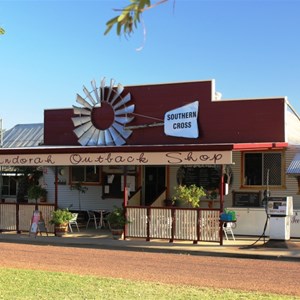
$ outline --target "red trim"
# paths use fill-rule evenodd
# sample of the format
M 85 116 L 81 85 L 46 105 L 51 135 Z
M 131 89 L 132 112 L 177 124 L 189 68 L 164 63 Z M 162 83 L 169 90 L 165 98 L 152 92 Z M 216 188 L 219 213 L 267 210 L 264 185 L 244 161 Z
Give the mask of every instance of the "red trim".
M 283 149 L 288 147 L 288 143 L 284 142 L 270 142 L 266 143 L 250 143 L 234 144 L 233 147 L 233 151 L 240 151 L 259 150 L 275 150 Z
M 113 147 L 105 146 L 101 147 L 89 146 L 52 146 L 48 146 L 21 148 L 0 148 L 0 155 L 9 154 L 43 154 L 47 153 L 52 154 L 86 153 L 105 153 L 112 152 L 110 153 L 127 152 L 165 152 L 170 151 L 174 152 L 178 151 L 238 151 L 261 150 L 283 149 L 288 147 L 288 143 L 282 142 L 268 142 L 264 143 L 249 143 L 203 144 L 198 144 L 152 145 L 133 145 L 135 146 L 130 145 L 118 147 L 118 146 Z

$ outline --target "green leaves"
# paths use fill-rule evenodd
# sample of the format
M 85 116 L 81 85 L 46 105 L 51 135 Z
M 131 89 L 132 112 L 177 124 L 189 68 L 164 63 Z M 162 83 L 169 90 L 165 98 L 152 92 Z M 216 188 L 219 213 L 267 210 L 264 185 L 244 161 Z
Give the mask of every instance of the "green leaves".
M 199 207 L 200 205 L 200 198 L 206 196 L 205 189 L 204 191 L 203 187 L 199 187 L 194 184 L 193 184 L 189 186 L 184 185 L 180 185 L 175 187 L 175 191 L 174 200 L 178 200 L 194 208 Z
M 130 35 L 133 31 L 137 27 L 140 22 L 140 17 L 144 10 L 150 8 L 151 4 L 151 0 L 130 0 L 131 4 L 127 5 L 125 8 L 121 9 L 115 9 L 115 11 L 121 11 L 120 15 L 109 20 L 106 24 L 106 29 L 104 33 L 104 35 L 108 34 L 114 26 L 115 24 L 116 26 L 117 35 L 125 34 L 124 35 Z
M 0 29 L 0 34 L 4 35 L 3 34 L 5 33 L 5 31 L 1 26 Z

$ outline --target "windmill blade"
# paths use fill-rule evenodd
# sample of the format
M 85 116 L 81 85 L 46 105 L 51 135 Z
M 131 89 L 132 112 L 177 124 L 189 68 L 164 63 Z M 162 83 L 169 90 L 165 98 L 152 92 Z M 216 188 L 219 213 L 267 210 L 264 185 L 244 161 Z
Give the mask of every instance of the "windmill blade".
M 131 100 L 131 95 L 129 92 L 124 98 L 113 106 L 114 110 L 115 110 L 122 105 L 124 105 Z
M 124 89 L 124 87 L 119 83 L 117 87 L 117 91 L 115 91 L 115 94 L 111 101 L 110 100 L 111 106 L 115 101 L 119 96 L 120 96 Z
M 122 125 L 116 122 L 115 121 L 112 125 L 119 134 L 126 139 L 132 134 L 132 130 L 125 130 Z
M 77 93 L 77 97 L 76 102 L 81 104 L 85 107 L 91 110 L 92 110 L 93 107 L 85 100 L 78 94 Z
M 79 139 L 87 130 L 88 132 L 89 128 L 93 126 L 92 122 L 91 121 L 78 127 L 73 130 L 73 131 L 77 136 Z
M 97 145 L 104 146 L 105 144 L 105 136 L 104 131 L 100 131 L 98 138 Z
M 103 101 L 105 101 L 105 76 L 101 81 L 101 87 L 100 85 L 101 90 L 101 94 L 100 92 L 100 88 L 99 91 L 99 92 L 101 100 L 100 102 Z
M 73 117 L 72 120 L 75 128 L 76 127 L 77 127 L 86 123 L 90 121 L 92 119 L 88 116 L 84 116 L 86 117 Z
M 96 99 L 97 103 L 98 103 L 102 102 L 100 100 L 100 95 L 99 97 L 100 89 L 99 89 L 99 93 L 98 93 L 98 89 L 96 83 L 96 81 L 94 80 L 92 80 L 91 83 Z
M 114 143 L 111 135 L 109 131 L 110 130 L 106 130 L 104 131 L 105 139 L 105 143 L 107 146 L 110 145 L 114 145 Z
M 75 114 L 85 115 L 89 115 L 89 116 L 91 115 L 91 111 L 84 108 L 78 107 L 73 105 L 74 113 Z
M 116 146 L 119 146 L 125 144 L 126 142 L 118 132 L 112 127 L 111 127 L 108 129 Z
M 90 93 L 84 85 L 83 87 L 83 91 L 87 97 L 91 102 L 94 106 L 96 103 L 96 102 L 93 97 L 92 97 Z
M 91 137 L 87 144 L 87 145 L 91 146 L 95 146 L 97 145 L 100 131 L 99 129 L 95 128 L 94 132 Z
M 89 142 L 94 133 L 94 132 L 96 129 L 96 128 L 92 126 L 92 127 L 88 128 L 90 129 L 84 133 L 78 140 L 79 143 L 84 146 L 87 145 L 88 145 Z
M 113 89 L 114 83 L 115 85 L 115 80 L 113 79 L 110 80 L 110 85 L 107 97 L 106 96 L 106 101 L 110 102 L 109 101 L 109 100 L 111 93 Z
M 134 118 L 135 117 L 126 117 L 128 116 L 122 117 L 117 117 L 116 115 L 115 120 L 116 121 L 119 123 L 124 124 L 130 123 Z
M 115 111 L 115 115 L 120 115 L 133 113 L 135 106 L 134 104 L 131 105 L 122 109 L 120 109 Z

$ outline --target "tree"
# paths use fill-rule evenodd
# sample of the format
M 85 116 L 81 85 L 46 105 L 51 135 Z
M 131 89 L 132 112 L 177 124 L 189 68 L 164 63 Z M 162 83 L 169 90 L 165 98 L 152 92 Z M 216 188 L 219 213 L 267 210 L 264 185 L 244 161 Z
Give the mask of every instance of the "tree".
M 131 34 L 134 30 L 141 22 L 141 17 L 143 12 L 150 9 L 169 1 L 170 0 L 160 0 L 153 4 L 151 4 L 151 0 L 130 0 L 131 4 L 128 5 L 122 9 L 113 9 L 121 13 L 119 15 L 109 20 L 106 24 L 106 28 L 105 35 L 110 32 L 114 25 L 116 25 L 117 35 L 119 36 L 123 34 L 126 36 Z
M 80 182 L 76 182 L 75 184 L 70 186 L 70 189 L 73 190 L 77 190 L 78 192 L 78 198 L 79 206 L 79 210 L 81 210 L 81 202 L 80 195 L 81 193 L 85 193 L 88 189 L 87 187 L 82 186 L 82 183 Z

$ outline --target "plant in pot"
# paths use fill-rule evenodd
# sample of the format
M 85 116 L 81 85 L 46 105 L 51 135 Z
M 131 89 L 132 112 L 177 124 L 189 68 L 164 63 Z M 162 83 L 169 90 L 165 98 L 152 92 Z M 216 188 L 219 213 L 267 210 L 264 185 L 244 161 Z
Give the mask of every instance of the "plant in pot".
M 61 236 L 65 234 L 68 230 L 68 225 L 69 221 L 73 218 L 73 214 L 67 209 L 58 209 L 51 212 L 51 218 L 49 222 L 55 226 L 55 235 L 57 236 Z
M 196 208 L 200 206 L 200 199 L 206 195 L 205 191 L 203 187 L 199 187 L 194 184 L 188 186 L 186 185 L 180 185 L 175 187 L 175 194 L 173 198 L 176 202 L 179 202 L 184 205 L 190 207 Z
M 40 185 L 39 185 L 34 184 L 30 186 L 28 190 L 28 198 L 31 199 L 35 199 L 37 205 L 38 200 L 39 198 L 41 202 L 45 202 L 46 200 L 47 194 L 47 190 Z
M 214 189 L 212 190 L 207 190 L 206 195 L 207 199 L 209 199 L 208 206 L 209 208 L 213 208 L 214 204 L 214 200 L 216 200 L 218 196 L 218 189 Z
M 112 212 L 108 215 L 107 220 L 114 239 L 120 239 L 122 236 L 124 232 L 124 227 L 128 222 L 125 215 L 124 209 L 119 207 L 114 206 L 114 208 Z

